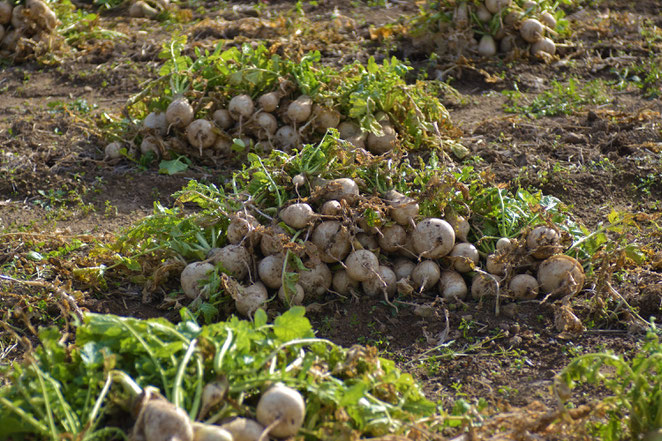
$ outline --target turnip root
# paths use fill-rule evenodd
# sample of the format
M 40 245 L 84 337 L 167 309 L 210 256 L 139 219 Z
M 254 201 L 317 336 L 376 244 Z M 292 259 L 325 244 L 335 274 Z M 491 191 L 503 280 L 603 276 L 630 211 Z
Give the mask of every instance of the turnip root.
M 321 206 L 320 211 L 321 214 L 327 216 L 336 216 L 342 213 L 342 205 L 336 200 L 328 200 Z
M 189 124 L 186 129 L 186 135 L 189 142 L 192 146 L 201 150 L 210 147 L 215 143 L 216 135 L 213 129 L 213 125 L 208 121 L 204 119 L 197 119 Z
M 401 225 L 396 224 L 381 228 L 382 235 L 378 237 L 378 244 L 382 251 L 388 253 L 393 253 L 399 250 L 404 244 L 407 238 L 407 234 L 405 230 Z
M 416 288 L 421 292 L 431 289 L 440 279 L 441 271 L 438 264 L 431 260 L 424 260 L 419 263 L 416 266 L 412 271 L 411 278 Z
M 503 53 L 508 53 L 514 50 L 517 46 L 517 37 L 511 34 L 509 35 L 504 36 L 499 43 L 499 50 Z
M 284 125 L 277 130 L 275 136 L 275 140 L 278 145 L 287 150 L 298 147 L 301 143 L 301 140 L 297 131 L 292 127 L 288 125 Z
M 356 234 L 355 238 L 364 250 L 378 250 L 379 248 L 378 242 L 375 236 L 364 232 L 359 232 L 361 233 Z
M 226 234 L 228 241 L 232 244 L 239 244 L 248 239 L 252 239 L 255 235 L 256 228 L 261 224 L 252 215 L 240 212 L 230 219 L 230 222 L 227 228 Z
M 194 110 L 185 97 L 178 97 L 171 102 L 166 111 L 166 119 L 169 125 L 178 128 L 185 128 L 194 120 Z
M 513 244 L 510 238 L 505 237 L 501 237 L 503 238 L 498 239 L 495 246 L 496 247 L 496 251 L 502 253 L 506 253 L 512 250 L 513 248 Z
M 210 273 L 214 270 L 214 266 L 207 262 L 193 262 L 185 267 L 180 276 L 181 284 L 184 293 L 188 298 L 195 299 L 202 295 L 200 284 L 203 280 L 207 279 Z
M 476 16 L 479 20 L 480 21 L 485 23 L 489 22 L 492 18 L 492 13 L 483 5 L 478 5 L 476 9 Z
M 320 298 L 326 294 L 331 286 L 333 276 L 328 266 L 324 263 L 319 263 L 312 268 L 307 270 L 302 270 L 298 271 L 299 277 L 298 283 L 303 288 L 306 298 L 310 298 L 312 300 Z
M 16 5 L 12 11 L 12 16 L 10 22 L 13 28 L 17 31 L 22 30 L 27 24 L 24 14 L 25 8 L 23 5 Z
M 231 138 L 225 134 L 221 134 L 221 135 L 217 137 L 213 147 L 214 151 L 218 153 L 223 156 L 229 156 L 233 153 L 232 148 L 234 144 Z
M 490 13 L 495 14 L 508 7 L 511 5 L 511 0 L 485 0 L 485 7 Z
M 219 109 L 213 112 L 212 117 L 216 125 L 220 128 L 224 130 L 230 129 L 234 124 L 234 120 L 230 113 L 227 109 Z
M 450 224 L 453 229 L 455 236 L 458 240 L 463 242 L 467 242 L 467 237 L 470 231 L 470 225 L 467 219 L 463 216 L 459 215 L 455 213 L 452 213 L 446 216 L 446 221 Z
M 256 410 L 257 421 L 264 426 L 272 426 L 269 434 L 278 438 L 287 438 L 296 435 L 301 427 L 305 416 L 305 403 L 300 393 L 294 389 L 278 383 L 263 394 L 258 402 Z
M 546 55 L 554 55 L 556 52 L 556 47 L 554 42 L 549 38 L 545 37 L 535 42 L 531 47 L 531 54 L 535 56 L 540 56 L 544 57 Z
M 260 244 L 260 249 L 263 255 L 267 256 L 277 254 L 283 252 L 283 244 L 290 240 L 289 234 L 280 226 L 276 225 L 262 233 Z
M 396 284 L 397 280 L 396 275 L 392 269 L 386 266 L 380 265 L 376 275 L 362 283 L 362 287 L 365 294 L 369 296 L 376 296 L 383 293 L 386 297 L 392 297 L 395 295 L 397 288 Z
M 534 228 L 527 236 L 526 241 L 527 247 L 535 258 L 540 259 L 545 259 L 561 251 L 562 247 L 559 245 L 560 239 L 559 233 L 555 230 L 549 227 L 543 225 Z
M 499 285 L 498 281 L 493 277 L 482 273 L 476 275 L 473 279 L 471 285 L 471 295 L 474 300 L 479 300 L 483 297 L 496 296 Z
M 20 37 L 19 33 L 14 29 L 10 29 L 9 31 L 6 31 L 4 37 L 0 43 L 0 48 L 6 50 L 10 52 L 14 52 L 16 48 L 18 41 Z
M 208 253 L 207 260 L 216 265 L 220 264 L 227 274 L 238 280 L 242 280 L 247 277 L 251 264 L 251 257 L 249 252 L 244 246 L 236 244 L 225 245 L 223 248 L 214 248 Z
M 278 291 L 278 297 L 284 305 L 288 306 L 301 305 L 305 297 L 305 293 L 303 287 L 297 283 L 294 286 L 294 292 L 286 287 L 286 285 L 281 285 Z
M 348 295 L 352 293 L 357 291 L 359 287 L 359 282 L 349 277 L 346 270 L 341 269 L 334 272 L 332 280 L 332 284 L 333 290 L 339 294 L 344 295 Z
M 483 57 L 491 57 L 497 54 L 497 49 L 496 44 L 494 39 L 491 35 L 487 35 L 487 34 L 482 36 L 479 42 L 478 47 L 478 54 Z
M 319 224 L 315 229 L 311 237 L 311 241 L 315 244 L 320 251 L 320 257 L 323 262 L 330 263 L 341 261 L 348 255 L 351 249 L 350 235 L 346 227 L 343 226 L 341 222 L 335 221 L 326 221 Z
M 282 274 L 284 262 L 283 256 L 279 254 L 275 254 L 267 256 L 260 261 L 258 265 L 258 274 L 260 279 L 268 288 L 277 289 L 281 287 L 282 283 Z
M 235 306 L 238 312 L 246 317 L 250 317 L 258 309 L 262 308 L 269 298 L 267 290 L 261 282 L 258 282 L 247 287 L 241 287 L 235 299 Z
M 338 127 L 340 139 L 346 140 L 358 148 L 364 148 L 368 133 L 363 133 L 359 125 L 352 121 L 345 121 L 340 123 Z
M 105 147 L 104 152 L 105 153 L 104 160 L 108 161 L 109 160 L 114 160 L 122 158 L 121 150 L 123 145 L 119 142 L 115 141 L 110 143 Z
M 229 386 L 228 380 L 224 377 L 208 383 L 203 387 L 200 411 L 197 418 L 200 420 L 205 417 L 212 408 L 223 401 L 227 394 Z
M 335 200 L 340 201 L 345 200 L 349 203 L 352 203 L 359 195 L 359 188 L 357 184 L 353 179 L 347 178 L 340 178 L 327 181 L 318 181 L 316 187 L 322 187 L 321 196 L 323 200 Z
M 296 229 L 300 229 L 306 227 L 314 218 L 315 214 L 310 205 L 303 203 L 295 203 L 281 210 L 278 216 L 289 226 Z
M 221 425 L 221 428 L 230 432 L 234 441 L 258 441 L 260 438 L 264 430 L 263 426 L 254 420 L 243 418 L 235 418 L 235 419 L 227 423 Z
M 233 441 L 232 434 L 226 430 L 218 426 L 214 425 L 195 422 L 193 425 L 194 436 L 193 441 Z
M 502 261 L 502 256 L 495 254 L 489 254 L 486 259 L 486 268 L 488 272 L 492 274 L 501 276 L 505 275 L 506 271 L 506 265 Z
M 415 199 L 406 196 L 394 190 L 389 190 L 384 196 L 386 202 L 390 205 L 390 209 L 389 213 L 392 219 L 397 223 L 404 226 L 410 225 L 414 219 L 419 215 L 419 205 Z
M 474 245 L 469 243 L 457 243 L 451 251 L 449 255 L 451 259 L 453 268 L 460 273 L 465 273 L 473 270 L 473 268 L 479 263 L 479 255 L 478 251 Z
M 154 18 L 158 15 L 158 11 L 142 0 L 138 0 L 131 5 L 129 9 L 129 16 L 136 18 L 144 18 L 142 17 L 150 18 Z
M 509 284 L 509 289 L 514 297 L 520 299 L 533 299 L 537 297 L 539 290 L 538 282 L 535 277 L 527 274 L 518 274 L 512 278 Z
M 580 263 L 575 259 L 566 255 L 555 255 L 550 257 L 541 263 L 537 273 L 537 279 L 543 292 L 549 294 L 554 294 L 555 297 L 562 297 L 578 293 L 583 287 L 585 280 L 585 276 L 584 271 Z
M 159 142 L 157 138 L 153 136 L 145 136 L 142 141 L 140 147 L 141 154 L 146 155 L 150 153 L 154 155 L 157 158 L 161 156 L 161 151 L 159 147 Z
M 253 114 L 254 110 L 254 104 L 251 98 L 247 94 L 244 94 L 233 97 L 228 104 L 228 110 L 233 119 L 238 121 L 242 119 L 247 119 Z
M 469 10 L 466 2 L 462 1 L 456 7 L 454 11 L 453 21 L 457 29 L 462 29 L 466 27 L 469 23 Z
M 259 128 L 257 136 L 262 139 L 269 138 L 275 134 L 278 128 L 278 123 L 275 116 L 270 113 L 260 112 L 255 117 L 255 122 Z
M 544 11 L 546 12 L 541 13 L 539 17 L 540 22 L 544 24 L 546 26 L 551 29 L 555 29 L 557 24 L 556 18 L 548 11 Z
M 377 135 L 373 133 L 368 133 L 367 144 L 368 150 L 372 153 L 378 155 L 389 152 L 395 147 L 397 140 L 397 134 L 394 128 L 389 123 L 385 122 L 381 124 L 382 135 Z
M 56 15 L 47 4 L 40 0 L 28 0 L 26 3 L 26 9 L 30 17 L 37 26 L 46 31 L 50 32 L 57 26 L 59 22 Z
M 136 440 L 153 441 L 194 441 L 193 425 L 188 415 L 183 409 L 176 407 L 172 404 L 161 397 L 150 399 L 142 405 L 131 434 L 130 439 Z
M 143 127 L 148 130 L 152 131 L 153 133 L 161 136 L 165 136 L 167 132 L 168 126 L 166 115 L 164 112 L 152 112 L 147 115 L 143 121 Z
M 416 266 L 416 264 L 410 260 L 405 258 L 398 258 L 394 263 L 394 271 L 397 280 L 406 279 L 410 277 L 413 270 Z
M 523 21 L 520 27 L 520 34 L 525 41 L 529 43 L 535 43 L 543 38 L 544 30 L 544 25 L 539 21 L 535 19 L 529 18 Z
M 441 296 L 448 301 L 461 300 L 465 299 L 468 292 L 468 288 L 464 279 L 459 273 L 455 271 L 446 270 L 441 272 L 439 289 Z
M 449 223 L 441 219 L 435 218 L 428 218 L 418 224 L 412 233 L 412 237 L 415 251 L 421 256 L 426 258 L 433 259 L 439 258 L 448 254 L 454 246 L 455 238 L 455 233 Z
M 5 28 L 1 23 L 0 25 L 0 43 L 3 39 L 5 34 Z
M 329 128 L 335 128 L 339 126 L 340 120 L 340 113 L 333 109 L 332 109 L 316 104 L 313 107 L 312 112 L 315 118 L 314 122 L 314 126 L 315 130 L 321 133 L 325 133 Z
M 289 104 L 286 114 L 290 121 L 299 124 L 307 121 L 310 116 L 312 112 L 312 108 L 313 102 L 309 96 L 305 95 L 301 95 L 294 101 Z
M 5 25 L 9 23 L 10 23 L 12 16 L 12 6 L 6 1 L 0 1 L 0 25 Z
M 345 261 L 346 270 L 349 276 L 353 279 L 360 282 L 366 281 L 375 276 L 375 274 L 379 267 L 379 262 L 377 256 L 369 250 L 357 250 L 352 252 L 351 252 Z
M 273 112 L 277 109 L 279 105 L 280 97 L 277 92 L 270 92 L 260 96 L 257 100 L 258 105 L 262 111 L 267 112 Z

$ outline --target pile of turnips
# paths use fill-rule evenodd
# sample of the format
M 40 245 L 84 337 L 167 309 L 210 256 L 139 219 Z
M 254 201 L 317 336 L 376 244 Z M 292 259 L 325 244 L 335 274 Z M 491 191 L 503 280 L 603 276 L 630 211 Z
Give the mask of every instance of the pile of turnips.
M 136 0 L 131 3 L 128 11 L 130 16 L 136 18 L 147 18 L 154 19 L 162 12 L 168 9 L 169 4 L 169 0 Z
M 342 116 L 334 107 L 314 102 L 309 95 L 295 93 L 293 84 L 284 80 L 278 89 L 253 98 L 246 94 L 237 94 L 224 103 L 213 103 L 205 109 L 204 114 L 196 113 L 194 106 L 186 96 L 181 95 L 174 97 L 164 112 L 151 112 L 144 118 L 140 132 L 139 152 L 143 155 L 150 154 L 158 158 L 181 154 L 206 158 L 228 158 L 237 150 L 267 153 L 274 149 L 289 152 L 293 149 L 299 149 L 303 144 L 316 142 L 331 128 L 339 130 L 339 137 L 357 148 L 365 148 L 374 154 L 382 154 L 393 150 L 398 144 L 398 134 L 385 112 L 375 115 L 382 132 L 378 134 L 363 132 L 357 121 Z M 105 147 L 105 160 L 115 160 L 121 158 L 122 143 L 113 141 Z
M 551 37 L 556 36 L 557 20 L 552 9 L 546 9 L 547 2 L 543 0 L 484 0 L 472 1 L 459 0 L 448 2 L 437 2 L 433 9 L 441 9 L 438 21 L 430 24 L 438 28 L 430 40 L 429 34 L 416 38 L 415 43 L 428 44 L 425 39 L 434 43 L 436 51 L 442 55 L 448 54 L 470 56 L 491 57 L 500 53 L 509 54 L 516 50 L 528 50 L 533 57 L 548 58 L 556 53 L 556 45 Z
M 0 57 L 12 57 L 16 60 L 21 60 L 35 53 L 39 54 L 54 50 L 60 42 L 55 31 L 60 23 L 56 15 L 44 0 L 27 0 L 15 3 L 7 0 L 0 0 Z
M 240 211 L 231 216 L 226 233 L 227 245 L 212 249 L 205 260 L 188 264 L 181 273 L 181 284 L 184 294 L 191 299 L 204 299 L 210 296 L 208 280 L 213 271 L 222 271 L 224 295 L 231 296 L 239 313 L 248 317 L 277 297 L 284 306 L 314 303 L 340 297 L 380 297 L 389 302 L 396 296 L 438 295 L 450 303 L 464 301 L 469 293 L 475 301 L 490 295 L 532 300 L 541 294 L 554 299 L 575 294 L 583 287 L 584 273 L 581 265 L 573 258 L 562 254 L 561 235 L 554 225 L 540 225 L 524 233 L 524 240 L 499 239 L 493 253 L 484 256 L 467 239 L 471 227 L 466 218 L 456 214 L 439 217 L 421 217 L 417 200 L 392 190 L 378 196 L 362 195 L 356 182 L 348 178 L 329 180 L 310 178 L 311 196 L 303 200 L 294 200 L 280 209 L 277 218 L 261 224 L 259 212 Z M 299 186 L 308 181 L 306 177 L 298 175 L 293 178 Z

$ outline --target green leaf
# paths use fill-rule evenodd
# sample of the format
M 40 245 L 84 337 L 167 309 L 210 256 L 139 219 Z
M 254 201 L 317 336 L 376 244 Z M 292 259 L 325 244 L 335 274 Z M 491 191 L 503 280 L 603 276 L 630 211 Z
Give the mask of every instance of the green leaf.
M 159 173 L 162 174 L 173 175 L 179 173 L 188 169 L 190 162 L 190 160 L 184 156 L 181 156 L 173 160 L 162 160 L 159 164 Z
M 282 341 L 286 341 L 303 338 L 313 337 L 312 327 L 308 319 L 304 317 L 305 312 L 305 308 L 300 306 L 295 306 L 275 319 L 273 329 L 276 336 Z

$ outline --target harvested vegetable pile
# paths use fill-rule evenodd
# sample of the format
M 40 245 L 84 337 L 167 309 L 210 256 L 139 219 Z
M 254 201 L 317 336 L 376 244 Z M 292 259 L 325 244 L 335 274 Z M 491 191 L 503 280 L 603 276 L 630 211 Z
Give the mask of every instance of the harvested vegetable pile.
M 54 51 L 62 45 L 62 38 L 55 32 L 56 28 L 60 23 L 56 15 L 46 2 L 39 0 L 30 0 L 20 1 L 2 0 L 0 4 L 0 56 L 14 59 L 16 61 L 23 61 L 35 55 L 42 55 Z

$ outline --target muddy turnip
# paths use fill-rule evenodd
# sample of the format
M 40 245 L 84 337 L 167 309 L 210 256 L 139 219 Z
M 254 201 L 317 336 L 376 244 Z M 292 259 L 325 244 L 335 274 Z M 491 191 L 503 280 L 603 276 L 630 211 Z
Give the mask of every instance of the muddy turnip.
M 419 205 L 415 199 L 406 196 L 394 190 L 389 190 L 384 196 L 385 201 L 390 205 L 390 209 L 389 213 L 392 219 L 397 223 L 404 226 L 410 225 L 414 219 L 419 215 Z
M 261 282 L 258 282 L 247 287 L 241 287 L 235 299 L 235 306 L 238 312 L 246 317 L 250 317 L 258 309 L 262 308 L 266 303 L 269 297 L 267 290 Z
M 475 276 L 472 281 L 471 286 L 471 295 L 474 300 L 479 300 L 484 297 L 496 296 L 499 285 L 498 281 L 492 276 L 480 273 Z
M 281 210 L 278 216 L 289 226 L 296 229 L 300 229 L 306 227 L 315 218 L 315 214 L 309 204 L 303 203 L 295 203 Z
M 194 438 L 192 422 L 186 412 L 181 408 L 176 407 L 172 404 L 164 399 L 160 398 L 156 398 L 148 401 L 142 405 L 131 434 L 131 439 L 149 441 L 193 441 Z
M 393 127 L 389 123 L 383 122 L 381 126 L 382 135 L 377 135 L 373 133 L 368 133 L 367 144 L 368 150 L 372 153 L 378 155 L 386 153 L 394 149 L 397 141 L 397 133 Z
M 388 253 L 393 253 L 399 250 L 404 244 L 407 238 L 407 234 L 404 228 L 401 225 L 396 224 L 384 227 L 381 231 L 382 235 L 378 237 L 378 244 L 382 251 Z
M 195 422 L 193 425 L 194 436 L 193 441 L 233 441 L 232 434 L 226 430 L 218 426 L 214 425 Z
M 207 256 L 208 260 L 215 265 L 220 264 L 223 269 L 231 276 L 238 280 L 243 280 L 248 276 L 251 263 L 251 257 L 249 252 L 244 246 L 235 244 L 225 245 L 223 248 L 215 248 L 210 251 Z
M 518 274 L 512 278 L 509 284 L 509 289 L 514 297 L 520 299 L 533 299 L 537 297 L 539 290 L 538 282 L 535 277 L 527 274 Z
M 448 301 L 460 300 L 464 300 L 468 292 L 468 288 L 464 279 L 457 271 L 446 270 L 441 272 L 440 281 L 440 285 L 439 287 L 441 296 Z
M 206 262 L 194 262 L 187 265 L 182 272 L 180 278 L 182 288 L 186 296 L 191 299 L 195 299 L 202 295 L 201 287 L 200 285 L 202 281 L 208 278 L 210 273 L 214 270 L 214 266 L 210 263 Z
M 310 96 L 305 95 L 301 95 L 295 100 L 290 103 L 287 109 L 286 114 L 289 120 L 297 124 L 305 122 L 310 116 L 312 112 L 312 108 L 313 102 Z
M 340 113 L 333 109 L 322 106 L 315 104 L 312 111 L 315 118 L 314 123 L 315 130 L 321 133 L 325 133 L 329 128 L 335 128 L 339 126 L 340 120 Z
M 421 256 L 426 258 L 433 259 L 439 258 L 448 254 L 454 246 L 455 242 L 455 233 L 449 223 L 441 219 L 435 218 L 428 218 L 419 223 L 412 233 L 412 237 L 415 251 Z
M 346 270 L 349 276 L 350 277 L 355 280 L 361 282 L 368 280 L 374 276 L 379 267 L 379 262 L 377 256 L 369 250 L 358 250 L 351 252 L 345 261 Z
M 189 142 L 192 146 L 201 150 L 210 147 L 215 143 L 216 135 L 213 129 L 213 125 L 208 121 L 204 119 L 199 119 L 191 122 L 186 129 L 186 135 Z
M 397 287 L 396 283 L 397 279 L 396 275 L 392 269 L 386 266 L 380 265 L 375 276 L 361 283 L 364 293 L 370 296 L 384 295 L 388 297 L 392 297 L 395 295 Z
M 520 29 L 520 34 L 525 41 L 529 43 L 535 43 L 543 38 L 544 31 L 545 29 L 543 24 L 539 21 L 535 19 L 529 18 L 522 22 Z
M 231 99 L 228 105 L 228 110 L 233 119 L 238 121 L 241 119 L 245 120 L 253 114 L 254 110 L 254 104 L 251 98 L 245 94 L 235 96 Z
M 473 270 L 473 268 L 479 263 L 479 252 L 473 244 L 467 243 L 457 243 L 451 251 L 449 255 L 455 270 L 461 273 L 465 273 Z
M 348 295 L 353 292 L 357 291 L 359 287 L 359 282 L 349 277 L 346 270 L 341 269 L 334 272 L 332 280 L 332 284 L 333 290 L 339 294 L 344 295 Z
M 276 92 L 270 92 L 262 95 L 257 99 L 258 106 L 260 107 L 262 111 L 267 112 L 274 112 L 278 108 L 280 100 L 280 95 Z
M 542 262 L 538 268 L 537 277 L 540 287 L 544 293 L 553 294 L 559 297 L 573 295 L 579 292 L 583 287 L 585 280 L 585 276 L 584 271 L 580 263 L 575 259 L 566 255 L 554 255 Z
M 270 435 L 279 438 L 287 438 L 296 435 L 301 427 L 305 416 L 305 403 L 303 398 L 299 392 L 291 388 L 281 384 L 276 384 L 263 394 L 258 402 L 256 409 L 256 414 L 258 422 L 265 426 L 271 426 Z
M 438 264 L 431 260 L 424 260 L 419 263 L 416 266 L 412 271 L 411 278 L 416 288 L 421 292 L 431 289 L 440 279 L 441 271 Z
M 284 305 L 288 306 L 301 305 L 305 297 L 305 293 L 303 287 L 297 283 L 293 288 L 288 288 L 287 285 L 281 285 L 278 291 L 278 297 Z
M 188 100 L 184 97 L 178 97 L 170 103 L 166 111 L 166 118 L 169 125 L 178 128 L 184 128 L 192 122 L 194 118 L 194 111 Z
M 277 144 L 286 150 L 289 150 L 297 147 L 301 144 L 301 140 L 297 131 L 292 127 L 288 125 L 284 125 L 279 128 L 276 132 L 275 136 L 275 140 Z
M 152 132 L 161 136 L 165 136 L 167 132 L 168 127 L 168 123 L 165 112 L 152 112 L 147 115 L 143 121 L 143 127 L 148 130 L 152 131 Z
M 559 245 L 560 241 L 560 236 L 557 231 L 549 227 L 543 225 L 534 228 L 527 236 L 526 241 L 527 247 L 535 258 L 540 259 L 544 259 L 556 254 L 562 250 L 562 247 Z
M 220 128 L 225 130 L 229 129 L 233 126 L 235 122 L 230 113 L 227 109 L 218 109 L 213 113 L 212 117 L 216 125 Z
M 311 241 L 315 244 L 320 251 L 320 257 L 323 262 L 330 263 L 341 261 L 348 255 L 351 249 L 350 235 L 346 227 L 337 221 L 326 221 L 319 224 L 315 229 L 311 237 Z
M 298 270 L 299 278 L 298 283 L 303 288 L 306 298 L 313 300 L 319 299 L 326 294 L 331 286 L 333 276 L 328 266 L 324 263 L 321 262 L 310 269 Z
M 249 240 L 256 237 L 255 233 L 260 224 L 252 215 L 242 212 L 238 212 L 237 214 L 231 217 L 230 222 L 227 228 L 226 234 L 228 241 L 232 244 L 239 244 L 248 239 Z

